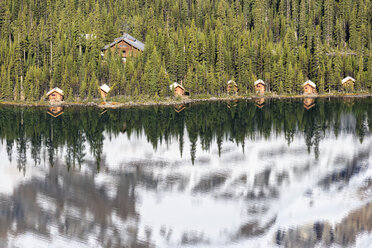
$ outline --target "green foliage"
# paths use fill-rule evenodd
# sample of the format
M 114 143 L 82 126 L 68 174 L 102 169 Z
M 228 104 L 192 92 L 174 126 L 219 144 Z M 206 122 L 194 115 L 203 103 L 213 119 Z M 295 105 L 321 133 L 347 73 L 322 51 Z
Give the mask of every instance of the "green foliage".
M 370 0 L 350 0 L 346 1 L 264 0 L 235 1 L 219 0 L 212 1 L 194 0 L 156 0 L 152 1 L 138 0 L 85 1 L 79 0 L 51 1 L 47 2 L 19 0 L 2 0 L 0 5 L 0 97 L 5 100 L 22 99 L 29 101 L 37 101 L 52 87 L 62 87 L 70 101 L 78 97 L 82 100 L 99 97 L 97 86 L 106 83 L 112 87 L 111 96 L 168 95 L 166 84 L 173 81 L 181 82 L 193 95 L 204 94 L 218 95 L 222 93 L 227 81 L 234 76 L 242 94 L 252 93 L 254 78 L 263 78 L 270 92 L 291 94 L 302 92 L 302 82 L 308 78 L 317 84 L 320 91 L 333 92 L 343 90 L 340 84 L 342 77 L 351 76 L 357 79 L 355 90 L 371 91 L 372 4 Z M 133 57 L 128 57 L 125 66 L 116 52 L 108 52 L 104 58 L 100 55 L 102 48 L 124 32 L 129 33 L 146 44 L 145 51 Z

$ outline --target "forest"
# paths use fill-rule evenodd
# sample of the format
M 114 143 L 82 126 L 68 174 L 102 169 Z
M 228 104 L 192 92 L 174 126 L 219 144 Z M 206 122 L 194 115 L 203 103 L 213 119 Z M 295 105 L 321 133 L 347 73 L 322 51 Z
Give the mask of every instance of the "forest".
M 315 82 L 320 93 L 342 91 L 341 80 L 348 75 L 356 78 L 355 91 L 372 92 L 372 0 L 83 0 L 0 0 L 0 98 L 4 101 L 24 101 L 33 102 L 45 99 L 45 93 L 55 86 L 63 89 L 67 101 L 83 101 L 99 98 L 99 86 L 105 83 L 111 86 L 110 96 L 151 97 L 165 97 L 170 95 L 169 84 L 174 81 L 181 82 L 192 95 L 210 95 L 217 96 L 225 94 L 226 81 L 233 79 L 239 84 L 240 94 L 252 94 L 253 82 L 260 78 L 267 83 L 267 91 L 279 94 L 300 94 L 303 82 L 309 79 Z M 125 31 L 145 43 L 144 51 L 122 63 L 120 56 L 114 52 L 102 57 L 100 49 L 122 35 Z

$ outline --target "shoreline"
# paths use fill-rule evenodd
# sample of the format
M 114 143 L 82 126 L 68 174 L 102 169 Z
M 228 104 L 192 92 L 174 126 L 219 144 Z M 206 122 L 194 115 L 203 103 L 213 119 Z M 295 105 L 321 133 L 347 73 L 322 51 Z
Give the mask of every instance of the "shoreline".
M 290 99 L 313 98 L 359 98 L 372 97 L 372 93 L 352 93 L 348 94 L 327 94 L 305 95 L 280 95 L 270 94 L 259 96 L 260 95 L 244 96 L 223 96 L 219 97 L 199 98 L 190 98 L 176 99 L 171 97 L 157 101 L 145 101 L 143 102 L 139 101 L 115 102 L 111 101 L 105 102 L 58 102 L 51 103 L 46 101 L 42 103 L 38 102 L 29 103 L 29 102 L 1 101 L 0 100 L 0 105 L 8 106 L 29 107 L 54 107 L 58 106 L 69 107 L 75 106 L 88 107 L 96 107 L 106 109 L 126 108 L 135 107 L 160 106 L 172 106 L 184 104 L 207 102 L 229 101 L 250 100 L 255 100 L 263 98 L 266 99 Z

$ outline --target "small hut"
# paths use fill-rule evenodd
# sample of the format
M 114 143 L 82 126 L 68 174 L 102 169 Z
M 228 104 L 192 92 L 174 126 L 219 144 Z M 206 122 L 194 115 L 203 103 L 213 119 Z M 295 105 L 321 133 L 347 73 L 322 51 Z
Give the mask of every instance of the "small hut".
M 175 82 L 169 86 L 171 91 L 175 92 L 174 93 L 174 96 L 179 96 L 183 97 L 181 96 L 185 95 L 185 89 L 182 85 L 177 83 L 178 82 Z
M 254 83 L 255 90 L 256 94 L 264 94 L 265 92 L 266 85 L 264 81 L 260 79 L 255 82 Z
M 236 94 L 238 91 L 238 86 L 235 81 L 231 80 L 230 79 L 227 83 L 226 89 L 229 94 L 231 92 Z
M 61 89 L 57 87 L 51 90 L 47 93 L 47 96 L 50 102 L 56 102 L 63 101 L 64 95 L 63 90 L 61 90 Z
M 353 90 L 354 88 L 355 79 L 349 76 L 345 78 L 342 81 L 342 85 L 344 89 Z
M 110 88 L 107 84 L 103 84 L 100 88 L 100 93 L 102 98 L 105 99 L 110 90 Z
M 307 97 L 309 98 L 304 98 L 304 107 L 307 111 L 308 110 L 314 107 L 315 105 L 315 99 L 313 98 L 311 98 Z
M 61 106 L 52 106 L 54 107 L 49 107 L 48 110 L 48 114 L 53 117 L 56 118 L 64 113 L 63 111 L 63 107 Z
M 304 94 L 315 94 L 317 93 L 316 84 L 310 80 L 307 80 L 304 84 L 303 86 L 304 90 Z

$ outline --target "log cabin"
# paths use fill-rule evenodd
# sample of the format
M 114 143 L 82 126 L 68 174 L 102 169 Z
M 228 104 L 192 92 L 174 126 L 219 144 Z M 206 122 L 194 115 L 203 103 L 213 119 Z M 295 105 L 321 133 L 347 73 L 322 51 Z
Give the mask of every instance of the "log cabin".
M 266 85 L 264 81 L 260 79 L 255 82 L 254 83 L 255 90 L 256 94 L 264 94 L 265 92 Z
M 310 80 L 308 80 L 303 84 L 304 94 L 315 94 L 317 93 L 316 84 Z
M 342 80 L 342 84 L 343 88 L 349 90 L 353 91 L 354 89 L 354 87 L 355 79 L 349 76 L 347 77 Z
M 105 56 L 109 48 L 113 54 L 116 50 L 121 55 L 123 63 L 125 63 L 128 56 L 134 56 L 139 52 L 140 52 L 144 51 L 145 45 L 145 44 L 137 40 L 137 39 L 126 33 L 121 37 L 117 38 L 111 43 L 105 46 L 102 50 L 102 56 Z
M 230 79 L 227 83 L 226 89 L 229 94 L 230 92 L 235 94 L 237 93 L 239 89 L 238 90 L 238 86 L 235 81 L 231 80 Z
M 171 91 L 173 92 L 175 97 L 179 96 L 181 97 L 185 95 L 185 89 L 182 85 L 177 83 L 178 82 L 175 82 L 169 86 Z
M 107 84 L 103 84 L 100 88 L 100 93 L 102 98 L 105 99 L 106 99 L 106 97 L 110 90 L 110 88 Z
M 61 90 L 61 89 L 57 87 L 51 90 L 47 93 L 48 100 L 51 102 L 56 102 L 63 101 L 64 95 L 63 90 Z

